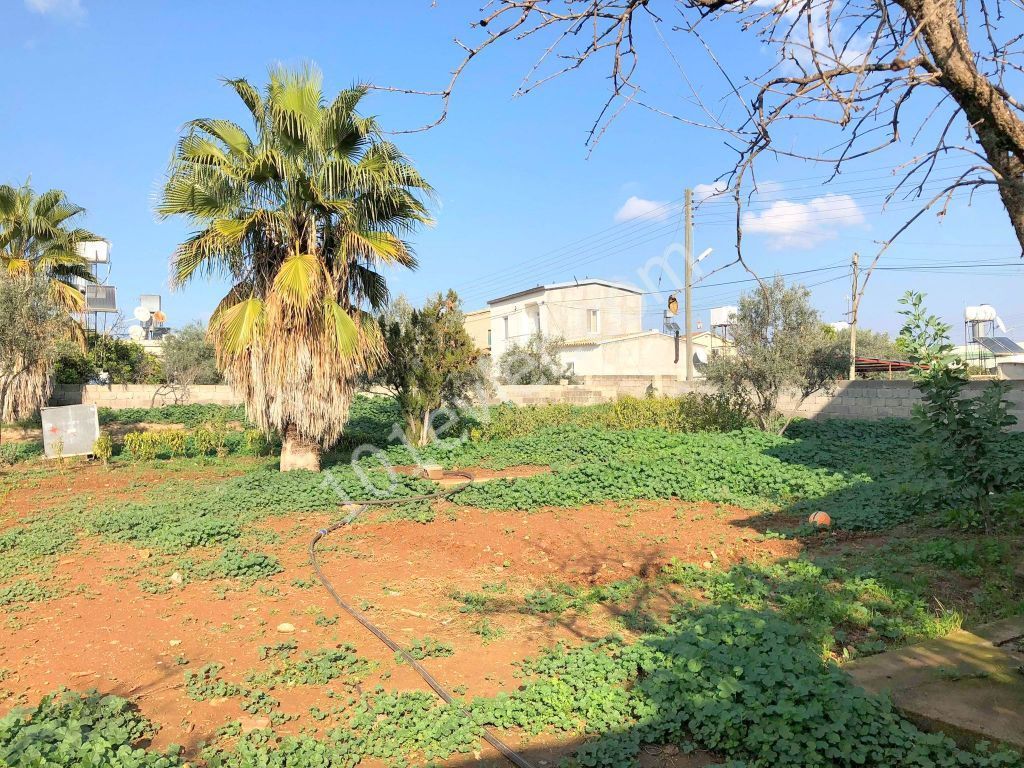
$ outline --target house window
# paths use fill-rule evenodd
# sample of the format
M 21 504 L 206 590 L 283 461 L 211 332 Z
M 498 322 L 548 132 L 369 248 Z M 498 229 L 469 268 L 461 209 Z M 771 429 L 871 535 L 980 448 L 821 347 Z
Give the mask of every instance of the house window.
M 589 309 L 587 312 L 587 332 L 595 334 L 600 332 L 600 317 L 598 309 Z
M 492 333 L 491 329 L 488 329 L 487 334 L 487 345 L 489 348 L 492 344 Z
M 504 339 L 508 340 L 510 336 L 509 331 L 509 317 L 505 316 L 503 319 L 503 323 Z

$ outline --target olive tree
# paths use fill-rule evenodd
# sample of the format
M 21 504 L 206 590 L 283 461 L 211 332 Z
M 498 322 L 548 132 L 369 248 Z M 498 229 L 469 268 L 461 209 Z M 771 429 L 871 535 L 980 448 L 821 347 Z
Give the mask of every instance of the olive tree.
M 786 286 L 780 276 L 770 282 L 765 282 L 758 291 L 741 296 L 732 332 L 734 343 L 730 353 L 711 357 L 705 372 L 705 379 L 746 411 L 761 429 L 782 434 L 806 399 L 816 392 L 831 390 L 848 368 L 848 355 L 826 331 L 818 312 L 811 306 L 809 289 L 801 285 Z M 797 401 L 787 417 L 779 413 L 779 399 L 787 395 L 795 396 Z
M 223 378 L 217 366 L 215 349 L 208 337 L 206 329 L 199 323 L 191 323 L 164 338 L 162 352 L 164 373 L 168 383 L 186 388 L 193 385 L 221 384 Z
M 503 354 L 498 362 L 498 377 L 501 384 L 524 385 L 554 385 L 565 379 L 574 384 L 578 379 L 568 365 L 562 362 L 560 353 L 563 340 L 559 337 L 545 336 L 538 332 L 529 337 L 525 344 L 513 343 Z
M 29 416 L 45 403 L 49 390 L 45 382 L 40 382 L 33 373 L 44 368 L 48 370 L 57 356 L 59 342 L 67 332 L 66 314 L 56 303 L 45 279 L 41 276 L 25 275 L 10 276 L 0 273 L 0 389 L 0 413 L 5 412 L 12 391 L 18 390 L 19 396 L 13 415 L 16 419 Z M 21 386 L 27 378 L 36 382 L 36 386 L 27 389 Z

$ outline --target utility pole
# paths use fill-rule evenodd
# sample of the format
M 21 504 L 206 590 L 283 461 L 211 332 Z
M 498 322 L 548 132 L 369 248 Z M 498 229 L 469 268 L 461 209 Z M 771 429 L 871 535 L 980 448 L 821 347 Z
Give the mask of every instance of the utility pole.
M 851 300 L 850 323 L 850 364 L 849 377 L 852 382 L 856 377 L 856 352 L 857 330 L 857 320 L 859 304 L 859 254 L 854 252 L 852 259 L 852 285 Z
M 685 266 L 684 275 L 685 287 L 684 291 L 685 309 L 685 321 L 686 381 L 693 381 L 692 298 L 693 241 L 692 189 L 686 188 L 684 195 L 685 239 Z

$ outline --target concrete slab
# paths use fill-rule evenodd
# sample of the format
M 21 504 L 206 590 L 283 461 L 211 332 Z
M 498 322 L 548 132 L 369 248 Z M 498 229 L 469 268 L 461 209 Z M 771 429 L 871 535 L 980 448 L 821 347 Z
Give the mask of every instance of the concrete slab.
M 997 742 L 1024 750 L 1024 651 L 1019 642 L 1024 633 L 1024 616 L 978 628 L 973 632 L 958 630 L 947 636 L 852 662 L 844 666 L 859 685 L 872 692 L 888 692 L 902 713 L 921 728 L 945 732 L 963 746 L 968 747 L 981 739 Z

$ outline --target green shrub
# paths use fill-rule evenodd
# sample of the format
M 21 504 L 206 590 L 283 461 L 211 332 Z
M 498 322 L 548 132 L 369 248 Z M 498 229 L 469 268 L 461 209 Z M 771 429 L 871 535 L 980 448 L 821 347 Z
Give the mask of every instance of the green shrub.
M 745 427 L 746 420 L 743 414 L 721 396 L 704 394 L 692 394 L 679 397 L 621 398 L 615 402 L 588 406 L 579 406 L 561 403 L 541 406 L 517 406 L 507 403 L 492 407 L 488 422 L 473 430 L 474 437 L 485 439 L 503 439 L 526 436 L 541 429 L 556 427 L 602 428 L 620 430 L 656 428 L 674 432 L 729 431 Z
M 98 412 L 100 424 L 130 425 L 144 423 L 179 424 L 187 428 L 195 428 L 206 422 L 218 421 L 227 422 L 245 422 L 245 413 L 244 406 L 228 406 L 209 404 L 187 404 L 156 407 L 152 408 L 126 408 L 120 409 L 100 408 Z
M 39 457 L 43 455 L 43 446 L 41 442 L 31 441 L 27 442 L 6 442 L 0 445 L 0 466 L 12 466 L 15 464 Z
M 113 454 L 113 441 L 109 433 L 103 431 L 94 443 L 93 450 L 93 456 L 103 462 L 104 467 L 108 466 L 109 461 Z
M 161 448 L 161 439 L 158 432 L 132 432 L 125 435 L 122 442 L 122 453 L 134 461 L 147 461 L 155 459 Z

